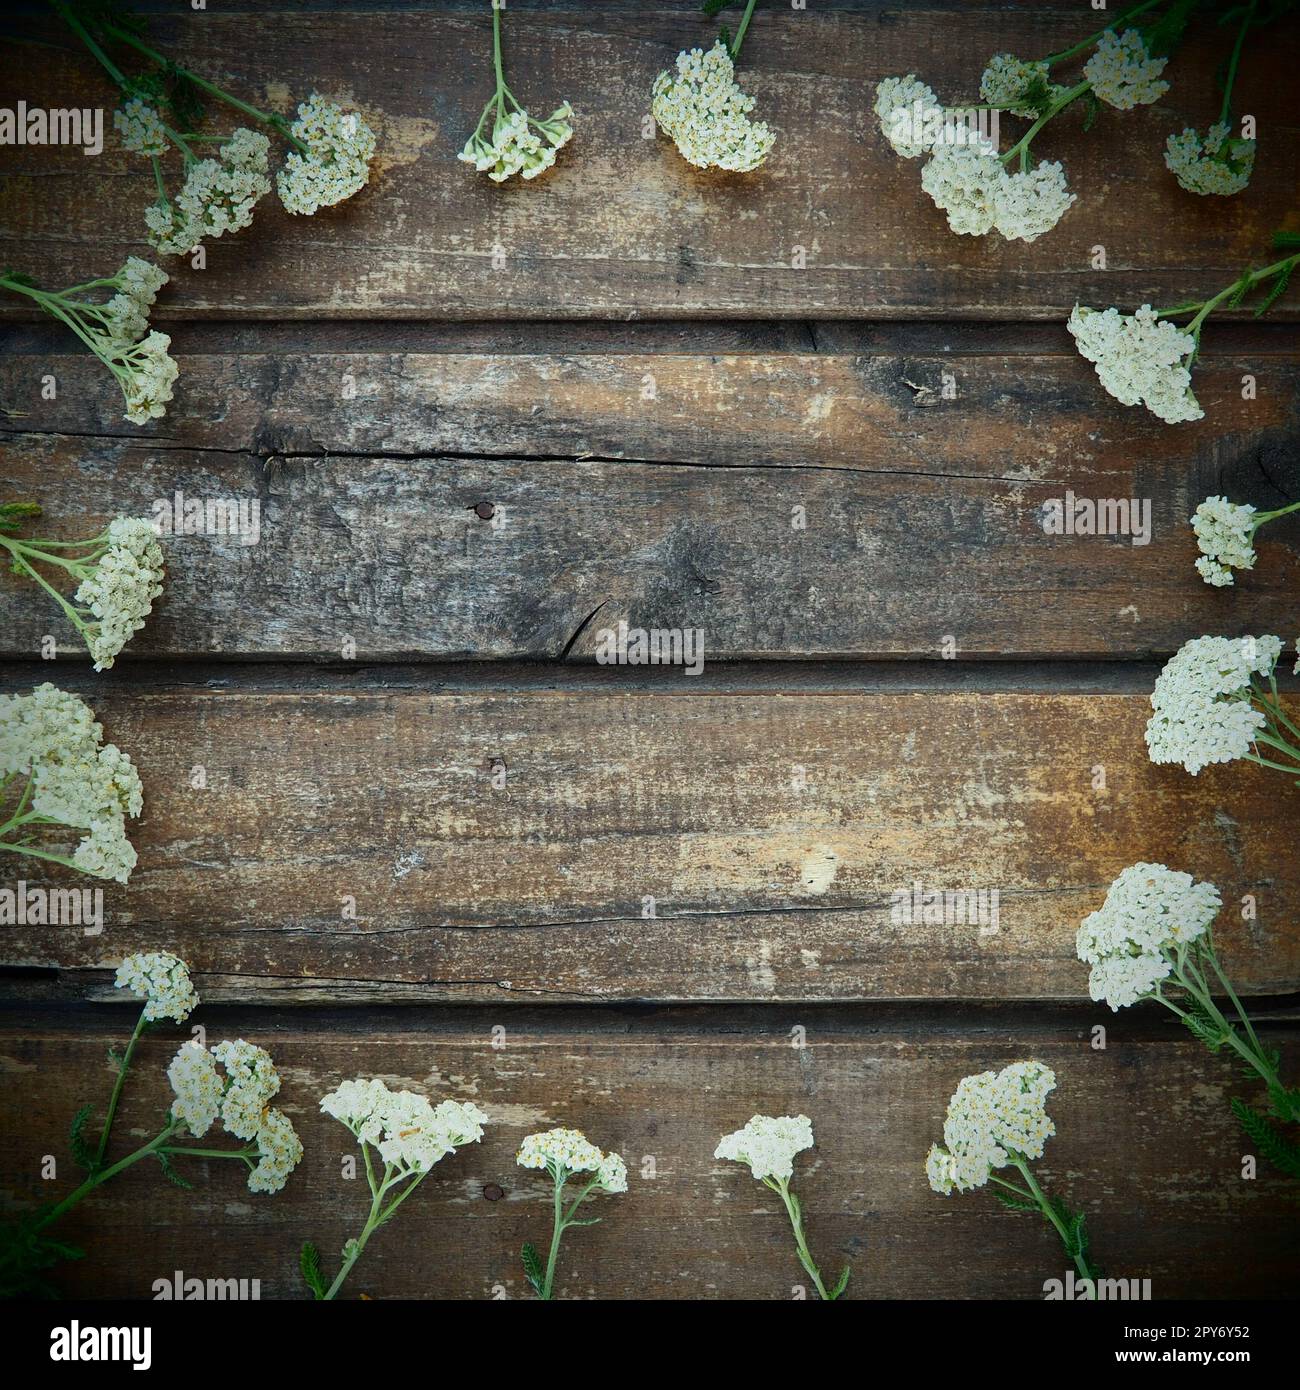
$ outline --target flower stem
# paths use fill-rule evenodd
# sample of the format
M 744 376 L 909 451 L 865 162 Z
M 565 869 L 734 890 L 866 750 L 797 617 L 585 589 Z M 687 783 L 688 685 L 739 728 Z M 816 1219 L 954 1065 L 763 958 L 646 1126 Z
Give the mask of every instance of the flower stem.
M 124 92 L 130 91 L 130 82 L 108 57 L 102 48 L 76 16 L 62 0 L 49 0 L 50 5 L 82 41 L 117 86 Z
M 1037 1203 L 1044 1216 L 1056 1230 L 1067 1253 L 1071 1255 L 1076 1268 L 1082 1278 L 1092 1281 L 1096 1279 L 1096 1274 L 1089 1265 L 1085 1255 L 1073 1246 L 1068 1233 L 1058 1214 L 1042 1190 L 1025 1160 L 1012 1154 L 1012 1160 L 1025 1179 L 1031 1196 Z
M 1001 162 L 1005 165 L 1018 155 L 1020 157 L 1022 170 L 1026 167 L 1031 142 L 1039 131 L 1069 105 L 1090 90 L 1091 83 L 1085 80 L 1074 87 L 1066 90 L 1028 129 L 1018 142 L 1001 157 Z
M 117 1107 L 134 1050 L 146 1024 L 145 1013 L 142 1009 L 128 1044 L 118 1065 L 118 1073 L 113 1087 L 99 1141 L 92 1171 L 97 1171 L 102 1165 Z
M 1168 318 L 1194 312 L 1196 316 L 1184 331 L 1198 335 L 1202 323 L 1218 305 L 1240 290 L 1247 290 L 1266 280 L 1271 279 L 1288 271 L 1300 262 L 1300 253 L 1296 253 L 1258 271 L 1248 272 L 1208 300 L 1189 303 L 1172 308 L 1157 311 L 1157 317 Z
M 1105 27 L 1066 50 L 1050 56 L 1044 60 L 1049 67 L 1078 55 L 1097 42 L 1108 32 L 1121 24 L 1136 18 L 1141 14 L 1157 5 L 1161 0 L 1144 0 L 1127 11 L 1120 14 Z
M 827 1291 L 820 1272 L 809 1251 L 803 1224 L 801 1206 L 796 1196 L 790 1191 L 788 1179 L 763 1179 L 781 1197 L 791 1224 L 800 1264 L 813 1281 L 821 1301 L 833 1301 L 833 1296 Z
M 748 0 L 745 11 L 734 39 L 730 47 L 730 52 L 733 62 L 737 59 L 756 5 L 756 0 Z
M 361 1140 L 368 1182 L 372 1193 L 372 1201 L 362 1233 L 346 1246 L 342 1265 L 324 1296 L 324 1300 L 333 1300 L 363 1252 L 372 1234 L 392 1217 L 398 1207 L 421 1182 L 427 1171 L 414 1174 L 404 1171 L 395 1171 L 391 1164 L 386 1164 L 382 1178 L 377 1184 L 366 1142 Z M 387 1208 L 383 1207 L 383 1198 L 395 1185 L 408 1177 L 412 1179 Z
M 1219 123 L 1227 123 L 1231 108 L 1231 96 L 1236 77 L 1238 66 L 1246 35 L 1254 20 L 1258 0 L 1250 0 L 1244 10 L 1244 15 L 1235 40 L 1225 78 L 1225 90 L 1219 118 Z
M 170 1120 L 167 1126 L 153 1139 L 132 1153 L 108 1167 L 92 1174 L 72 1193 L 42 1217 L 34 1229 L 39 1230 L 55 1222 L 98 1187 L 140 1160 L 151 1155 L 163 1146 L 168 1139 L 183 1127 L 182 1121 Z

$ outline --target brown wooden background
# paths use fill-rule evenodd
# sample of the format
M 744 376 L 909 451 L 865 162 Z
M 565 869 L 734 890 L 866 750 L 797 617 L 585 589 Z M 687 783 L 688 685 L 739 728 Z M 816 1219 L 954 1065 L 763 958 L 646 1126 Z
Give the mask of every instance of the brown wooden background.
M 1190 636 L 1297 630 L 1300 525 L 1270 527 L 1255 571 L 1226 592 L 1199 583 L 1188 516 L 1210 491 L 1269 507 L 1300 496 L 1295 310 L 1212 322 L 1196 384 L 1208 418 L 1174 429 L 1106 398 L 1062 327 L 1072 303 L 1166 303 L 1222 287 L 1296 216 L 1295 31 L 1248 53 L 1238 103 L 1261 123 L 1260 165 L 1247 195 L 1210 201 L 1181 193 L 1159 159 L 1166 133 L 1212 119 L 1214 46 L 1204 25 L 1171 67 L 1174 89 L 1158 106 L 1054 125 L 1041 152 L 1064 160 L 1080 200 L 1056 232 L 1031 246 L 952 236 L 869 115 L 875 80 L 917 68 L 945 98 L 968 95 L 992 52 L 1050 53 L 1084 34 L 1093 14 L 1073 3 L 761 6 L 744 53 L 745 80 L 779 135 L 770 164 L 748 179 L 703 175 L 641 129 L 653 74 L 712 31 L 689 3 L 512 4 L 506 29 L 512 85 L 526 104 L 575 103 L 578 137 L 537 184 L 495 187 L 454 159 L 488 92 L 488 5 L 251 5 L 149 20 L 163 46 L 281 110 L 313 88 L 357 103 L 380 132 L 376 178 L 349 204 L 306 221 L 264 205 L 249 232 L 210 244 L 206 272 L 178 268 L 159 311 L 183 371 L 168 417 L 146 430 L 125 424 L 113 385 L 58 328 L 4 302 L 0 374 L 5 494 L 38 497 L 61 536 L 173 493 L 260 499 L 262 542 L 170 541 L 168 593 L 128 657 L 98 678 L 36 592 L 0 586 L 4 690 L 51 679 L 86 696 L 141 770 L 147 796 L 132 884 L 108 887 L 106 933 L 5 929 L 2 1198 L 12 1208 L 51 1194 L 37 1174 L 78 1104 L 108 1092 L 104 1047 L 130 1031 L 109 972 L 129 950 L 173 948 L 193 963 L 211 1037 L 240 1034 L 272 1047 L 308 1156 L 281 1198 L 254 1198 L 217 1163 L 187 1195 L 138 1170 L 96 1195 L 67 1225 L 91 1255 L 63 1275 L 70 1293 L 141 1296 L 170 1273 L 262 1279 L 264 1297 L 297 1297 L 296 1247 L 312 1236 L 331 1262 L 362 1216 L 362 1191 L 337 1177 L 347 1135 L 316 1103 L 342 1077 L 366 1073 L 482 1104 L 494 1120 L 482 1145 L 444 1163 L 359 1265 L 348 1291 L 378 1296 L 523 1297 L 517 1247 L 546 1232 L 545 1193 L 512 1159 L 530 1129 L 573 1123 L 629 1159 L 633 1190 L 566 1242 L 561 1297 L 782 1298 L 800 1280 L 782 1217 L 743 1171 L 711 1159 L 717 1137 L 757 1112 L 810 1114 L 819 1142 L 799 1171 L 814 1251 L 826 1269 L 853 1260 L 852 1297 L 1036 1297 L 1064 1263 L 1046 1228 L 979 1193 L 946 1201 L 928 1191 L 923 1160 L 960 1076 L 1033 1054 L 1059 1072 L 1044 1181 L 1087 1213 L 1107 1273 L 1152 1279 L 1157 1297 L 1274 1294 L 1295 1283 L 1297 1210 L 1272 1171 L 1246 1182 L 1227 1098 L 1253 1088 L 1150 1009 L 1114 1015 L 1088 1003 L 1073 931 L 1125 864 L 1157 858 L 1261 903 L 1256 924 L 1224 914 L 1223 954 L 1283 1053 L 1300 1065 L 1295 790 L 1243 764 L 1191 777 L 1147 762 L 1141 732 L 1159 662 Z M 52 285 L 110 271 L 139 239 L 150 176 L 109 140 L 105 152 L 0 150 L 0 258 Z M 0 48 L 4 92 L 40 105 L 112 105 L 112 93 L 58 29 L 36 12 L 10 23 L 53 46 Z M 705 629 L 706 673 L 596 666 L 596 633 L 617 623 Z M 1044 536 L 1038 509 L 1069 487 L 1079 496 L 1152 498 L 1152 542 Z M 1001 932 L 890 924 L 890 892 L 911 883 L 1001 891 Z M 121 1123 L 123 1140 L 151 1124 L 175 1037 L 144 1047 Z M 56 664 L 33 657 L 49 631 L 61 636 Z

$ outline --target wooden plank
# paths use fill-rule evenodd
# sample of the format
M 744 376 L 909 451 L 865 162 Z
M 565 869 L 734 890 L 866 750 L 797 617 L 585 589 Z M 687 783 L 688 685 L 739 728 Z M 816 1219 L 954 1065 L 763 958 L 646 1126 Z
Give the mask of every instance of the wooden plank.
M 960 657 L 1167 655 L 1193 634 L 1291 630 L 1300 583 L 1300 516 L 1261 532 L 1258 566 L 1229 591 L 1209 589 L 1195 572 L 1190 513 L 1211 492 L 1274 508 L 1300 495 L 1295 436 L 1300 369 L 1268 334 L 1199 368 L 1208 420 L 1177 431 L 1101 397 L 1087 363 L 1040 341 L 993 355 L 880 346 L 820 353 L 603 351 L 479 352 L 198 351 L 183 357 L 185 402 L 146 440 L 116 423 L 115 387 L 82 356 L 15 352 L 0 369 L 0 398 L 14 410 L 6 459 L 10 491 L 42 501 L 47 535 L 79 536 L 116 511 L 148 515 L 159 499 L 243 499 L 259 507 L 258 544 L 218 535 L 170 538 L 168 592 L 127 656 L 336 656 L 349 636 L 360 658 L 559 657 L 590 662 L 603 627 L 700 628 L 710 657 L 935 657 L 950 635 Z M 31 656 L 53 632 L 64 655 L 77 656 L 76 639 L 34 584 L 0 583 L 0 651 Z M 1044 534 L 1043 507 L 1070 494 L 1149 507 L 1150 539 Z M 39 377 L 52 370 L 61 385 L 54 403 L 36 400 Z M 1260 398 L 1242 401 L 1238 382 L 1249 369 L 1260 383 Z M 945 372 L 957 382 L 957 400 L 940 398 Z
M 756 1112 L 808 1114 L 818 1141 L 796 1172 L 812 1249 L 825 1271 L 853 1262 L 849 1298 L 1042 1298 L 1044 1280 L 1065 1277 L 1065 1258 L 1043 1221 L 1003 1209 L 986 1190 L 945 1199 L 928 1190 L 923 1157 L 941 1131 L 946 1100 L 962 1075 L 1033 1055 L 1055 1069 L 1059 1084 L 1048 1105 L 1058 1131 L 1036 1169 L 1047 1190 L 1086 1210 L 1095 1256 L 1110 1277 L 1151 1278 L 1153 1298 L 1285 1297 L 1294 1288 L 1294 1210 L 1283 1179 L 1261 1162 L 1258 1179 L 1241 1180 L 1242 1138 L 1227 1104 L 1245 1086 L 1228 1061 L 1135 1013 L 1109 1019 L 1106 1051 L 1090 1048 L 1090 1020 L 1071 1015 L 1024 1023 L 1011 1016 L 954 1022 L 810 1015 L 633 1016 L 519 1018 L 510 1011 L 291 1020 L 200 1011 L 212 1039 L 241 1035 L 270 1047 L 285 1080 L 279 1100 L 299 1130 L 307 1153 L 285 1192 L 273 1198 L 250 1196 L 230 1164 L 187 1162 L 196 1190 L 181 1193 L 143 1164 L 105 1186 L 69 1218 L 63 1231 L 89 1254 L 59 1274 L 70 1295 L 150 1298 L 154 1281 L 174 1276 L 260 1279 L 263 1299 L 303 1297 L 296 1254 L 304 1238 L 317 1241 L 329 1266 L 363 1219 L 363 1184 L 340 1178 L 349 1136 L 316 1108 L 319 1097 L 347 1076 L 382 1075 L 390 1084 L 473 1101 L 491 1117 L 482 1142 L 439 1164 L 393 1223 L 374 1238 L 345 1293 L 353 1297 L 526 1298 L 517 1251 L 550 1229 L 544 1185 L 513 1162 L 523 1134 L 556 1124 L 580 1125 L 600 1145 L 622 1151 L 632 1171 L 629 1194 L 598 1202 L 602 1224 L 567 1235 L 560 1268 L 560 1298 L 787 1299 L 802 1280 L 781 1211 L 743 1169 L 711 1158 L 718 1137 Z M 69 1189 L 66 1129 L 76 1103 L 108 1093 L 104 1049 L 130 1031 L 128 1013 L 23 1016 L 7 1010 L 1 1040 L 0 1157 L 8 1204 L 23 1205 Z M 151 1133 L 169 1095 L 162 1073 L 181 1034 L 146 1038 L 120 1113 L 115 1152 Z M 1270 1030 L 1269 1040 L 1294 1058 L 1300 1033 L 1295 1024 Z M 39 1181 L 41 1156 L 59 1154 L 58 1182 Z M 792 1049 L 788 1027 L 805 1025 L 808 1046 Z
M 346 206 L 305 223 L 266 201 L 249 233 L 213 243 L 203 273 L 180 272 L 165 301 L 171 316 L 436 317 L 817 316 L 1062 317 L 1075 301 L 1169 304 L 1217 290 L 1267 253 L 1269 235 L 1292 211 L 1300 151 L 1289 81 L 1299 57 L 1295 26 L 1278 25 L 1246 54 L 1237 99 L 1259 121 L 1260 157 L 1249 192 L 1234 199 L 1198 198 L 1181 191 L 1162 163 L 1165 137 L 1189 123 L 1205 129 L 1218 112 L 1213 72 L 1222 54 L 1222 33 L 1202 22 L 1171 68 L 1174 88 L 1159 104 L 1125 114 L 1106 109 L 1089 134 L 1072 111 L 1034 146 L 1046 158 L 1062 158 L 1080 201 L 1055 231 L 1032 245 L 954 236 L 919 187 L 919 168 L 890 152 L 870 110 L 876 81 L 919 68 L 945 101 L 973 100 L 986 59 L 1002 49 L 1029 56 L 1052 53 L 1085 36 L 1097 17 L 1071 0 L 1026 0 L 1000 7 L 935 0 L 894 11 L 872 0 L 828 0 L 798 12 L 776 5 L 757 14 L 744 54 L 742 79 L 779 135 L 772 159 L 754 176 L 716 176 L 691 169 L 662 137 L 643 135 L 652 81 L 682 47 L 709 42 L 716 29 L 691 0 L 656 6 L 609 0 L 599 6 L 530 5 L 511 12 L 507 37 L 511 78 L 522 101 L 548 109 L 566 95 L 577 105 L 577 135 L 552 172 L 534 185 L 496 187 L 455 158 L 490 91 L 490 28 L 486 5 L 372 5 L 350 12 L 287 5 L 150 16 L 150 34 L 175 56 L 282 112 L 317 87 L 358 104 L 379 132 L 380 152 L 371 186 Z M 54 285 L 102 274 L 142 243 L 142 212 L 155 193 L 148 166 L 118 149 L 110 131 L 104 154 L 89 160 L 77 149 L 14 147 L 0 151 L 3 260 Z M 4 47 L 3 87 L 37 106 L 109 106 L 116 96 L 55 20 L 34 20 L 31 31 L 59 48 Z M 1106 247 L 1106 270 L 1093 269 L 1096 246 Z M 29 312 L 6 298 L 5 315 Z
M 277 690 L 190 688 L 154 678 L 139 688 L 70 682 L 47 664 L 32 664 L 33 680 L 54 675 L 89 695 L 109 737 L 131 753 L 145 781 L 145 815 L 132 834 L 141 859 L 129 886 L 107 885 L 103 936 L 33 925 L 9 927 L 2 948 L 6 964 L 101 972 L 130 950 L 174 949 L 190 961 L 215 999 L 296 1001 L 369 999 L 810 1000 L 1082 997 L 1087 974 L 1074 956 L 1075 929 L 1122 867 L 1144 858 L 1166 862 L 1218 883 L 1229 905 L 1252 893 L 1260 905 L 1255 923 L 1224 911 L 1220 936 L 1234 982 L 1245 992 L 1280 993 L 1300 985 L 1300 877 L 1278 775 L 1237 764 L 1192 776 L 1148 763 L 1142 741 L 1145 695 L 1024 695 L 936 689 L 894 694 L 690 693 L 690 677 L 668 675 L 648 692 L 550 690 L 444 693 L 405 678 L 403 689 L 300 682 Z M 999 920 L 933 926 L 892 920 L 893 895 L 919 881 L 925 890 L 998 890 Z M 38 862 L 15 860 L 7 872 L 44 883 Z

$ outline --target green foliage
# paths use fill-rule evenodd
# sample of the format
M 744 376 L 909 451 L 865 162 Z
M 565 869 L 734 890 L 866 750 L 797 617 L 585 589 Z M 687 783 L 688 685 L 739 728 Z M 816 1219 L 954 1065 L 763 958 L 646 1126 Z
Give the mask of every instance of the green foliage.
M 703 0 L 702 11 L 707 16 L 712 17 L 740 1 L 738 0 Z
M 92 1106 L 86 1103 L 75 1113 L 70 1126 L 70 1148 L 74 1162 L 87 1173 L 92 1173 L 97 1166 L 97 1161 L 95 1153 L 85 1136 L 85 1127 L 92 1113 Z
M 1213 1052 L 1218 1052 L 1228 1042 L 1228 1035 L 1224 1028 L 1205 1008 L 1195 997 L 1189 996 L 1186 1003 L 1186 1016 L 1183 1020 L 1190 1031 Z
M 524 1243 L 521 1253 L 523 1267 L 526 1279 L 539 1298 L 544 1298 L 544 1271 L 535 1247 L 530 1243 Z
M 0 503 L 0 532 L 7 534 L 16 534 L 28 519 L 39 517 L 42 509 L 38 503 L 31 502 Z
M 44 1272 L 64 1262 L 83 1258 L 84 1252 L 79 1248 L 46 1234 L 38 1228 L 49 1209 L 47 1205 L 0 1225 L 0 1298 L 6 1299 L 19 1297 L 55 1299 L 59 1297 L 58 1289 L 44 1277 Z
M 180 1175 L 174 1166 L 169 1156 L 161 1150 L 156 1150 L 155 1154 L 164 1175 L 172 1184 L 185 1190 L 192 1190 L 194 1185 Z
M 851 1274 L 851 1267 L 846 1265 L 833 1288 L 829 1292 L 829 1300 L 833 1301 L 839 1298 L 844 1292 L 848 1285 Z
M 315 1300 L 320 1301 L 325 1299 L 328 1289 L 321 1267 L 318 1248 L 312 1242 L 308 1241 L 303 1244 L 300 1254 L 299 1266 L 302 1277 L 312 1292 Z
M 1175 0 L 1174 4 L 1160 15 L 1158 19 L 1146 29 L 1145 38 L 1150 52 L 1156 56 L 1168 56 L 1177 47 L 1200 0 Z
M 1263 1156 L 1281 1171 L 1293 1178 L 1300 1179 L 1300 1145 L 1282 1135 L 1265 1116 L 1239 1098 L 1231 1100 L 1231 1107 L 1243 1129 Z
M 1294 266 L 1288 266 L 1274 278 L 1272 285 L 1261 304 L 1255 309 L 1254 314 L 1256 318 L 1260 317 L 1268 311 L 1282 296 L 1287 290 Z
M 1009 1209 L 1018 1211 L 1039 1212 L 1039 1207 L 1036 1201 L 1021 1197 L 1002 1188 L 994 1188 L 994 1194 L 999 1201 Z

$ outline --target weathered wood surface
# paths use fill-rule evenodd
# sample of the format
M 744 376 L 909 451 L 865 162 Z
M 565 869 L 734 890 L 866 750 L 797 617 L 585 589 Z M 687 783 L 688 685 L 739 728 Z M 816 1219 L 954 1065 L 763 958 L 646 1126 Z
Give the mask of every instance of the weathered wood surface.
M 1042 1298 L 1044 1280 L 1065 1277 L 1065 1256 L 1042 1220 L 1003 1209 L 988 1189 L 945 1199 L 929 1191 L 923 1166 L 960 1077 L 1032 1055 L 1056 1069 L 1058 1086 L 1048 1105 L 1058 1130 L 1036 1168 L 1047 1190 L 1086 1210 L 1095 1256 L 1110 1277 L 1151 1278 L 1153 1298 L 1294 1296 L 1295 1219 L 1286 1181 L 1261 1162 L 1256 1180 L 1241 1178 L 1246 1141 L 1228 1110 L 1229 1097 L 1253 1092 L 1229 1064 L 1150 1016 L 1017 1018 L 1014 1010 L 952 1023 L 812 1011 L 777 1019 L 744 1011 L 705 1015 L 438 1013 L 281 1017 L 199 1010 L 210 1040 L 243 1035 L 270 1048 L 284 1078 L 279 1100 L 304 1139 L 305 1158 L 284 1192 L 273 1198 L 250 1195 L 232 1164 L 188 1160 L 194 1192 L 171 1188 L 151 1163 L 124 1173 L 77 1209 L 62 1228 L 89 1256 L 59 1273 L 68 1294 L 149 1298 L 156 1278 L 260 1278 L 262 1298 L 302 1298 L 296 1254 L 303 1239 L 315 1239 L 329 1268 L 364 1217 L 364 1181 L 341 1178 L 341 1158 L 354 1149 L 345 1129 L 318 1112 L 317 1099 L 346 1077 L 379 1074 L 390 1084 L 473 1101 L 491 1116 L 483 1141 L 440 1163 L 392 1224 L 376 1235 L 345 1291 L 345 1297 L 527 1298 L 517 1258 L 522 1242 L 544 1240 L 550 1217 L 543 1183 L 513 1162 L 523 1135 L 556 1124 L 578 1124 L 600 1146 L 622 1152 L 632 1173 L 628 1195 L 592 1201 L 602 1224 L 567 1233 L 557 1291 L 561 1298 L 786 1299 L 803 1281 L 779 1204 L 740 1167 L 711 1157 L 718 1138 L 756 1112 L 808 1114 L 818 1147 L 799 1159 L 796 1178 L 815 1258 L 832 1273 L 853 1262 L 849 1298 Z M 63 1195 L 75 1181 L 66 1149 L 70 1113 L 86 1099 L 102 1104 L 111 1083 L 103 1052 L 130 1032 L 126 1009 L 53 1015 L 6 1010 L 0 1036 L 0 1156 L 7 1206 Z M 117 1126 L 114 1153 L 150 1137 L 170 1095 L 162 1073 L 184 1032 L 165 1029 L 141 1045 Z M 1267 1037 L 1292 1058 L 1300 1051 L 1300 1028 L 1275 1025 Z M 58 1182 L 39 1181 L 42 1154 L 59 1156 Z M 1090 1047 L 1092 1023 L 1106 1022 L 1107 1050 Z M 791 1047 L 792 1025 L 806 1027 L 807 1047 Z
M 1241 764 L 1190 775 L 1148 763 L 1141 733 L 1149 709 L 1145 695 L 1026 695 L 926 690 L 902 694 L 691 693 L 686 675 L 644 693 L 550 690 L 466 694 L 340 686 L 258 691 L 239 681 L 229 690 L 83 683 L 110 738 L 132 754 L 145 782 L 146 812 L 132 834 L 141 859 L 129 886 L 107 885 L 103 936 L 33 924 L 5 930 L 6 964 L 100 972 L 132 950 L 175 949 L 198 971 L 206 993 L 221 1000 L 570 999 L 738 1000 L 1080 998 L 1087 974 L 1074 955 L 1075 928 L 1123 866 L 1147 858 L 1217 881 L 1228 904 L 1256 895 L 1258 921 L 1225 910 L 1220 935 L 1234 981 L 1247 992 L 1280 993 L 1300 986 L 1299 883 L 1285 778 Z M 919 925 L 891 920 L 892 895 L 919 880 L 925 890 L 999 890 L 999 921 Z M 44 883 L 40 862 L 16 860 L 9 870 Z M 33 662 L 32 680 L 55 673 Z
M 803 11 L 761 6 L 743 53 L 742 80 L 779 136 L 769 163 L 752 176 L 721 176 L 691 169 L 664 138 L 645 131 L 651 83 L 683 47 L 710 42 L 717 30 L 692 1 L 512 6 L 506 32 L 510 78 L 522 102 L 548 111 L 567 96 L 578 110 L 575 140 L 535 185 L 497 187 L 455 158 L 491 90 L 489 6 L 465 2 L 334 9 L 229 5 L 150 18 L 150 33 L 170 54 L 283 113 L 315 89 L 357 104 L 377 129 L 381 148 L 371 186 L 345 206 L 309 220 L 289 217 L 268 197 L 249 232 L 213 243 L 204 272 L 178 271 L 165 311 L 172 316 L 434 317 L 817 316 L 1061 317 L 1075 301 L 1170 304 L 1217 290 L 1267 253 L 1271 233 L 1293 210 L 1300 156 L 1291 83 L 1299 55 L 1296 26 L 1281 24 L 1247 51 L 1236 103 L 1259 120 L 1260 155 L 1250 190 L 1236 199 L 1199 198 L 1181 191 L 1162 162 L 1165 137 L 1189 124 L 1205 129 L 1219 111 L 1213 73 L 1228 40 L 1206 20 L 1170 66 L 1173 88 L 1157 105 L 1122 114 L 1106 107 L 1089 133 L 1076 107 L 1043 135 L 1034 153 L 1063 160 L 1079 201 L 1055 231 L 1032 245 L 954 236 L 919 186 L 919 165 L 893 156 L 870 111 L 878 79 L 919 69 L 945 102 L 974 101 L 983 64 L 1002 49 L 1033 58 L 1067 48 L 1100 22 L 1074 0 L 881 6 L 876 0 L 822 0 Z M 148 164 L 119 150 L 110 129 L 104 154 L 20 147 L 0 150 L 0 240 L 6 261 L 52 285 L 101 275 L 143 244 L 143 210 L 155 193 Z M 3 90 L 39 106 L 113 106 L 117 95 L 69 33 L 38 10 L 27 30 L 59 48 L 0 47 Z M 4 314 L 22 317 L 31 310 L 5 297 Z M 1107 269 L 1092 269 L 1095 246 L 1106 247 Z M 1025 126 L 1007 119 L 1004 146 Z M 790 268 L 801 247 L 807 267 Z
M 1197 376 L 1208 419 L 1178 430 L 1109 401 L 1062 334 L 1043 328 L 983 355 L 969 334 L 933 332 L 897 347 L 833 325 L 824 351 L 743 351 L 736 333 L 716 333 L 707 355 L 610 335 L 526 351 L 484 352 L 472 331 L 446 351 L 345 351 L 254 341 L 231 352 L 197 331 L 194 352 L 181 355 L 184 402 L 146 439 L 120 425 L 116 387 L 98 365 L 36 334 L 0 367 L 0 400 L 7 405 L 6 492 L 43 502 L 42 534 L 78 536 L 115 512 L 149 515 L 156 499 L 244 499 L 261 509 L 258 544 L 218 535 L 170 538 L 167 594 L 126 656 L 331 656 L 350 638 L 359 657 L 547 657 L 589 662 L 603 627 L 701 628 L 709 659 L 761 656 L 935 657 L 950 636 L 960 657 L 1167 655 L 1193 634 L 1291 630 L 1300 586 L 1300 516 L 1261 531 L 1258 566 L 1229 591 L 1209 589 L 1195 572 L 1191 511 L 1210 492 L 1271 509 L 1299 497 L 1297 358 L 1280 336 L 1227 330 L 1227 352 L 1204 359 Z M 75 657 L 76 637 L 33 583 L 0 582 L 0 651 L 31 656 L 50 633 Z M 1067 495 L 1149 507 L 1150 544 L 1121 536 L 1045 535 L 1042 509 Z M 39 379 L 51 371 L 61 383 L 55 402 L 39 401 Z M 1241 400 L 1243 373 L 1257 376 L 1259 398 Z M 956 400 L 941 398 L 944 373 L 957 382 Z

